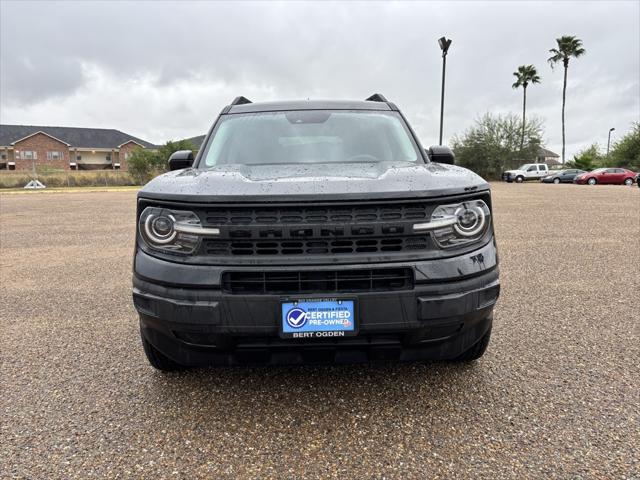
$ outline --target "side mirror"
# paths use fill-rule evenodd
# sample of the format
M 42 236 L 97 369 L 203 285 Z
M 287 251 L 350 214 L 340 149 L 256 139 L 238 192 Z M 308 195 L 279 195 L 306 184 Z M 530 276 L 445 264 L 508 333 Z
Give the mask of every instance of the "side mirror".
M 432 146 L 426 151 L 427 155 L 432 162 L 453 165 L 455 164 L 455 157 L 451 149 L 447 147 L 443 146 Z
M 172 171 L 191 167 L 193 163 L 194 159 L 193 152 L 190 150 L 182 150 L 174 152 L 170 157 L 169 160 L 169 169 Z

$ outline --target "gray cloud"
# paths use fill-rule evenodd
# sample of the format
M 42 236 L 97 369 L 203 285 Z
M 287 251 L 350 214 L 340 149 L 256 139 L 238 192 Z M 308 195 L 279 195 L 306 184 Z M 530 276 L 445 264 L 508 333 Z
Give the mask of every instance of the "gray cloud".
M 81 64 L 78 60 L 61 56 L 54 56 L 36 59 L 32 56 L 8 56 L 2 63 L 2 82 L 3 104 L 5 97 L 8 104 L 26 105 L 35 103 L 50 97 L 62 96 L 71 94 L 84 83 Z M 51 76 L 43 75 L 43 72 L 50 72 Z
M 0 6 L 0 120 L 4 123 L 60 124 L 116 127 L 156 142 L 204 133 L 221 108 L 239 93 L 257 100 L 285 98 L 362 98 L 377 90 L 395 101 L 405 112 L 426 144 L 435 143 L 438 134 L 440 59 L 436 39 L 444 34 L 454 39 L 448 59 L 445 138 L 462 131 L 484 112 L 520 112 L 522 92 L 511 90 L 512 72 L 521 64 L 536 64 L 544 82 L 529 89 L 528 112 L 546 120 L 547 146 L 559 151 L 562 70 L 552 71 L 545 62 L 557 36 L 573 33 L 583 39 L 588 54 L 570 64 L 567 109 L 568 153 L 603 138 L 611 125 L 621 132 L 640 117 L 640 4 L 636 2 L 510 2 L 384 3 L 56 2 L 2 2 Z

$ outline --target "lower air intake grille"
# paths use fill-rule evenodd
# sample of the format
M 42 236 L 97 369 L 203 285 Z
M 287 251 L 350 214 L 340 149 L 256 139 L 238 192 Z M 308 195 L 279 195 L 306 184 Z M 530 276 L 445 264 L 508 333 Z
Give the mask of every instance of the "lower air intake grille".
M 414 280 L 413 271 L 409 268 L 349 270 L 304 272 L 279 272 L 275 271 L 257 272 L 224 272 L 222 279 L 222 291 L 233 294 L 292 294 L 331 293 L 384 291 L 413 289 Z

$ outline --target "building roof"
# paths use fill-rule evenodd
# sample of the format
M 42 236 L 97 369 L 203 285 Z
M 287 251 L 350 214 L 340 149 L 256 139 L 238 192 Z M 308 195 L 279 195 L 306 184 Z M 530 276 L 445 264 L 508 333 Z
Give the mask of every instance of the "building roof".
M 556 153 L 542 147 L 539 148 L 538 156 L 547 158 L 551 157 L 558 158 L 561 156 L 557 154 Z
M 39 132 L 43 133 L 70 145 L 70 148 L 96 148 L 117 149 L 122 145 L 131 141 L 135 142 L 146 148 L 158 148 L 151 143 L 126 133 L 113 129 L 45 126 L 21 125 L 3 125 L 0 125 L 0 147 L 11 146 L 18 141 Z

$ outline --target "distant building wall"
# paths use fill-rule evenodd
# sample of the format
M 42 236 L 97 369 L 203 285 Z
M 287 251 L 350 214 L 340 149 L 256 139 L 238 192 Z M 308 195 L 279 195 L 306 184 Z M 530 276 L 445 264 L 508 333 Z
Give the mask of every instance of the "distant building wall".
M 29 170 L 33 169 L 34 161 L 37 166 L 46 166 L 58 169 L 69 169 L 69 148 L 67 144 L 42 133 L 37 133 L 27 138 L 14 143 L 13 160 L 16 170 Z
M 128 171 L 128 159 L 135 149 L 139 148 L 155 150 L 156 146 L 148 142 L 115 129 L 21 125 L 0 124 L 0 170 L 29 170 L 34 168 L 73 169 L 105 169 L 118 168 Z

